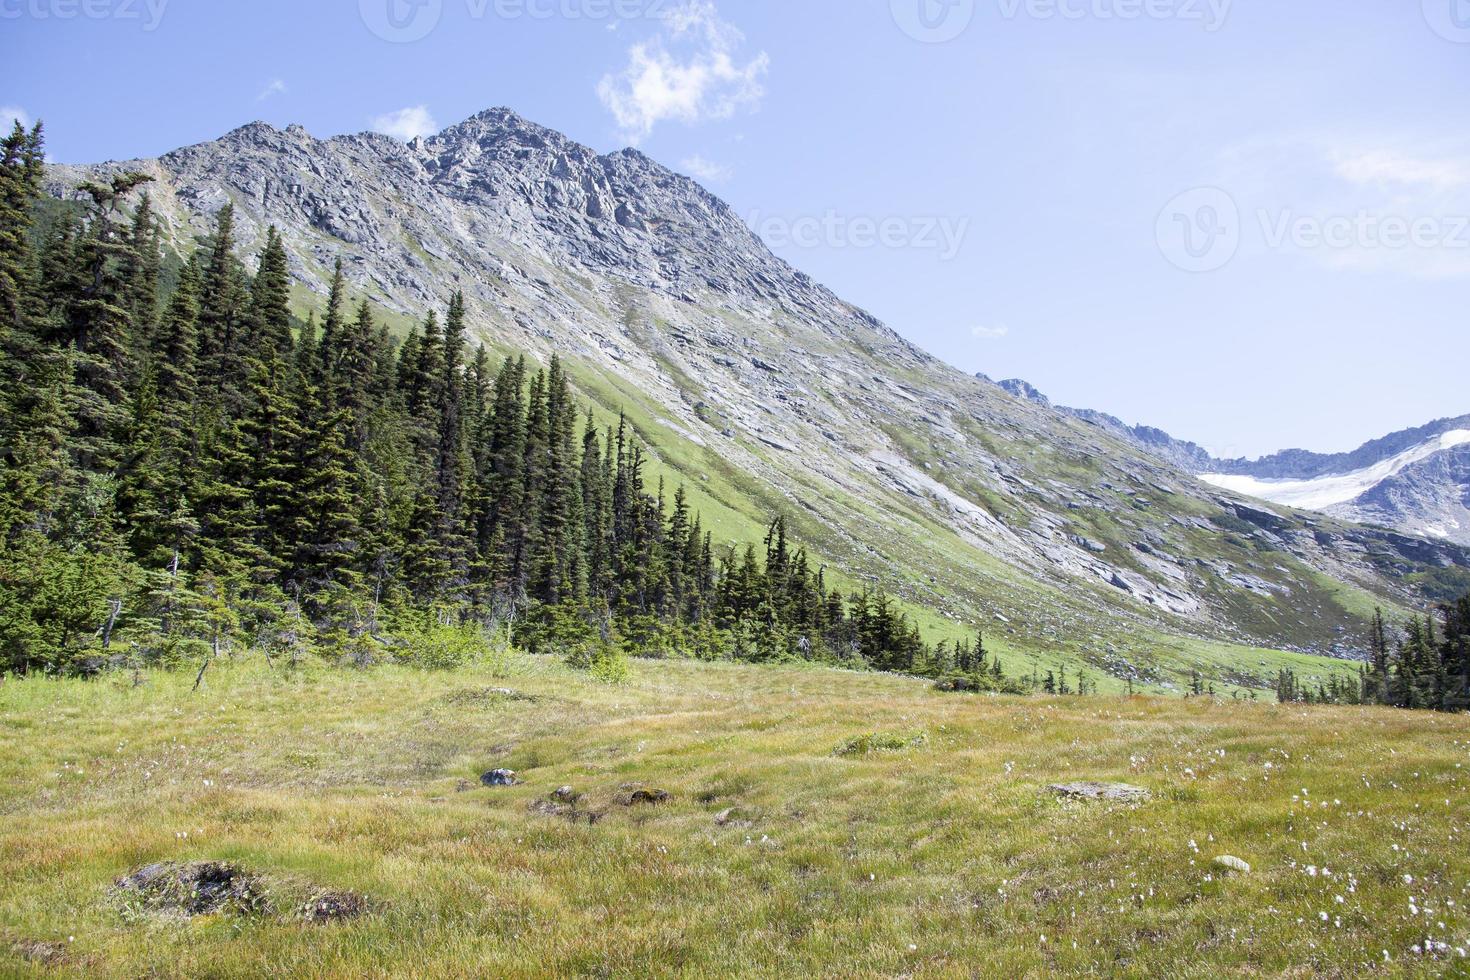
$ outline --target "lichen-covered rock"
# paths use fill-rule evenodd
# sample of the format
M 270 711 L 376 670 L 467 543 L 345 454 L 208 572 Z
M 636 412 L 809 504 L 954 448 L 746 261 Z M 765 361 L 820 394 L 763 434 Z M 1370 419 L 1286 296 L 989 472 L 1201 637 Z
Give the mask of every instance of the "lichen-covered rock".
M 1150 792 L 1143 788 L 1122 783 L 1116 783 L 1084 781 L 1062 784 L 1054 784 L 1048 788 L 1053 794 L 1066 799 L 1076 799 L 1121 802 L 1140 802 L 1149 798 Z
M 672 795 L 664 790 L 646 787 L 640 784 L 624 784 L 614 799 L 617 804 L 626 807 L 645 805 L 656 805 L 668 802 Z
M 126 900 L 136 901 L 146 912 L 189 917 L 227 912 L 248 915 L 264 914 L 269 911 L 268 889 L 260 878 L 234 865 L 221 862 L 193 862 L 189 863 L 157 863 L 139 869 L 117 880 L 114 886 L 114 894 Z

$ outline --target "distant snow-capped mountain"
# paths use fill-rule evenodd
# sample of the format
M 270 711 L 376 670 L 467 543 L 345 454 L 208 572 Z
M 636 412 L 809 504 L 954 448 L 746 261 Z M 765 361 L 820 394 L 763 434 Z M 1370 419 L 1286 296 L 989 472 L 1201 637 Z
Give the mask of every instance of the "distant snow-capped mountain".
M 1030 383 L 1015 378 L 995 384 L 1022 400 L 1044 405 L 1095 426 L 1198 475 L 1206 484 L 1285 506 L 1326 513 L 1349 520 L 1386 526 L 1417 535 L 1470 545 L 1470 415 L 1441 420 L 1374 440 L 1347 454 L 1320 454 L 1298 449 L 1288 450 L 1257 460 L 1215 458 L 1195 443 L 1180 440 L 1157 428 L 1127 425 L 1113 416 L 1091 410 L 1056 406 Z

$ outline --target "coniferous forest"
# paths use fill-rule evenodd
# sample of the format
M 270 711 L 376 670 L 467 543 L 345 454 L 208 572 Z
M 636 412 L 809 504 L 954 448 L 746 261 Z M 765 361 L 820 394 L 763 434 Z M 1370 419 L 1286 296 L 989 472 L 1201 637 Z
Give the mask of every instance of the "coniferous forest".
M 248 263 L 238 256 L 231 206 L 188 256 L 168 255 L 141 173 L 83 186 L 75 203 L 43 199 L 43 130 L 17 126 L 3 142 L 0 198 L 0 671 L 93 672 L 112 665 L 207 664 L 222 652 L 258 650 L 273 662 L 414 660 L 447 665 L 492 634 L 616 677 L 627 654 L 755 661 L 805 660 L 933 676 L 948 690 L 1088 692 L 1087 675 L 1009 678 L 981 639 L 931 645 L 881 589 L 845 595 L 788 535 L 784 517 L 772 514 L 762 541 L 715 542 L 680 487 L 650 480 L 649 454 L 624 419 L 600 421 L 577 400 L 563 362 L 492 357 L 468 338 L 463 297 L 398 339 L 369 302 L 350 303 L 340 261 L 323 307 L 300 319 L 292 313 L 287 252 L 275 228 Z M 1470 707 L 1469 597 L 1409 623 L 1396 644 L 1379 614 L 1360 684 L 1305 685 L 1288 672 L 1277 678 L 1278 698 L 1458 711 Z

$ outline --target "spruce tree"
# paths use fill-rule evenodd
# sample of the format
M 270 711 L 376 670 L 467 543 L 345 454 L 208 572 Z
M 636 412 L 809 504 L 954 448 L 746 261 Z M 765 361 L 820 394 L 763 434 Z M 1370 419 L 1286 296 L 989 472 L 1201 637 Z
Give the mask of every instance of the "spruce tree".
M 246 349 L 262 360 L 267 360 L 272 352 L 282 358 L 290 358 L 293 349 L 292 328 L 290 310 L 290 284 L 287 255 L 281 237 L 273 225 L 267 232 L 267 241 L 261 253 L 258 271 L 251 284 Z
M 228 203 L 217 215 L 215 233 L 209 242 L 203 266 L 199 302 L 198 338 L 201 375 L 209 379 L 209 384 L 202 390 L 214 406 L 227 413 L 236 414 L 243 408 L 245 383 L 249 373 L 247 334 L 249 328 L 246 277 L 241 263 L 234 253 L 234 207 Z
M 90 199 L 89 221 L 77 245 L 75 260 L 84 283 L 72 298 L 67 311 L 67 333 L 76 353 L 76 434 L 73 442 L 79 464 L 87 470 L 102 474 L 118 464 L 121 452 L 119 444 L 128 421 L 129 381 L 135 360 L 132 346 L 135 330 L 130 311 L 132 300 L 124 272 L 135 259 L 130 238 L 122 233 L 119 223 L 122 207 L 132 190 L 153 178 L 134 173 L 115 176 L 109 184 L 87 183 L 80 188 Z

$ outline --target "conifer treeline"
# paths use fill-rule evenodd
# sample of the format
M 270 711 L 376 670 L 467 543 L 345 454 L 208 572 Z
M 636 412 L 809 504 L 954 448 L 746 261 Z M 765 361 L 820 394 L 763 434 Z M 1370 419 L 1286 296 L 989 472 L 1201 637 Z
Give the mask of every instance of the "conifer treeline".
M 1335 677 L 1329 685 L 1306 686 L 1290 671 L 1280 672 L 1277 685 L 1278 699 L 1283 702 L 1362 704 L 1452 712 L 1470 711 L 1470 595 L 1443 605 L 1434 613 L 1409 618 L 1397 642 L 1390 641 L 1389 630 L 1381 610 L 1376 611 L 1370 631 L 1369 660 L 1356 684 Z
M 18 128 L 4 141 L 0 183 L 0 504 L 0 669 L 68 669 L 124 648 L 162 657 L 192 645 L 357 651 L 382 643 L 394 616 L 429 612 L 443 620 L 514 623 L 519 641 L 533 647 L 625 641 L 628 647 L 760 660 L 802 656 L 893 670 L 948 670 L 947 648 L 932 649 L 881 591 L 843 597 L 789 541 L 784 519 L 773 519 L 763 549 L 716 544 L 682 490 L 649 485 L 646 453 L 624 422 L 604 429 L 575 401 L 561 361 L 534 370 L 523 356 L 493 366 L 485 349 L 468 344 L 462 295 L 397 344 L 367 302 L 350 306 L 339 261 L 322 315 L 293 320 L 285 247 L 271 228 L 252 274 L 236 256 L 233 208 L 222 209 L 213 236 L 177 268 L 168 266 L 142 174 L 81 187 L 86 208 L 34 227 L 42 172 L 42 132 Z

